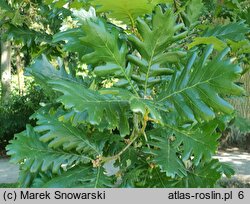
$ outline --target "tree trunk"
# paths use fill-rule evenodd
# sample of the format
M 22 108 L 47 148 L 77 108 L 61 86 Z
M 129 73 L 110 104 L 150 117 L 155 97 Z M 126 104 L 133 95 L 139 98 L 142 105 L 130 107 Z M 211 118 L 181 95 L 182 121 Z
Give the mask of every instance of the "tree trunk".
M 9 99 L 10 99 L 11 89 L 11 44 L 9 41 L 3 42 L 5 41 L 1 41 L 1 103 L 4 104 L 8 103 Z
M 250 120 L 250 71 L 249 71 L 245 74 L 244 74 L 241 80 L 241 82 L 245 85 L 243 86 L 246 91 L 246 97 L 243 97 L 239 99 L 235 100 L 231 100 L 232 103 L 235 108 L 238 112 L 241 117 L 246 118 Z
M 24 91 L 24 82 L 23 67 L 23 62 L 20 55 L 20 51 L 18 47 L 17 49 L 16 62 L 17 71 L 18 81 L 19 94 L 22 95 Z

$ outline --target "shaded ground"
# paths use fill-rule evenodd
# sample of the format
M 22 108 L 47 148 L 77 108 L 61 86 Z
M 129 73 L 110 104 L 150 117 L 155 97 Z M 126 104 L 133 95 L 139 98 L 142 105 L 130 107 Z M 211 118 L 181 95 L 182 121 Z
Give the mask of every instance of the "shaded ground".
M 216 157 L 214 158 L 218 158 L 221 162 L 225 162 L 231 165 L 234 169 L 236 173 L 233 177 L 234 178 L 229 179 L 229 180 L 225 178 L 222 179 L 222 183 L 227 183 L 226 186 L 231 187 L 250 187 L 250 153 L 241 151 L 237 148 L 230 148 L 223 151 L 220 151 Z
M 240 151 L 236 148 L 230 148 L 232 149 L 227 149 L 223 151 L 220 151 L 216 157 L 214 158 L 218 158 L 221 162 L 226 162 L 230 164 L 235 168 L 236 174 L 233 178 L 228 181 L 226 178 L 222 179 L 222 182 L 227 183 L 226 186 L 231 185 L 233 185 L 230 187 L 238 187 L 237 181 L 243 183 L 248 185 L 246 186 L 250 186 L 250 153 Z M 8 162 L 10 160 L 6 158 L 7 159 L 0 159 L 0 183 L 16 183 L 17 181 L 18 175 L 18 171 L 19 171 L 17 166 Z
M 9 163 L 9 159 L 0 159 L 0 183 L 16 183 L 18 178 L 18 174 L 19 170 L 17 166 L 13 164 Z

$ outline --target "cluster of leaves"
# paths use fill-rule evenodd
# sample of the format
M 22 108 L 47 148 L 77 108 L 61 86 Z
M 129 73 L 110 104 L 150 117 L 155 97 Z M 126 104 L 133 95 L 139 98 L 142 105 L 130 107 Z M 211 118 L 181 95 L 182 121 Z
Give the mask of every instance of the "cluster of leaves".
M 235 109 L 224 99 L 232 95 L 241 96 L 245 91 L 234 82 L 240 77 L 242 70 L 238 64 L 233 64 L 227 56 L 228 48 L 219 51 L 213 49 L 213 45 L 185 50 L 184 46 L 188 41 L 190 31 L 187 26 L 191 28 L 196 24 L 191 22 L 198 18 L 190 12 L 197 1 L 187 1 L 185 5 L 176 5 L 176 13 L 169 4 L 157 5 L 160 1 L 137 1 L 140 3 L 119 0 L 113 1 L 89 1 L 97 7 L 97 11 L 106 14 L 104 18 L 95 16 L 92 7 L 89 12 L 84 11 L 78 12 L 79 27 L 54 35 L 54 42 L 66 41 L 65 49 L 70 52 L 78 52 L 82 62 L 88 65 L 89 75 L 83 79 L 78 77 L 61 63 L 58 69 L 51 64 L 45 56 L 39 57 L 27 71 L 50 92 L 54 93 L 57 98 L 56 102 L 42 108 L 32 116 L 38 120 L 35 127 L 28 125 L 26 131 L 16 135 L 16 139 L 6 148 L 13 161 L 20 164 L 21 171 L 18 184 L 23 187 L 187 187 L 213 187 L 222 174 L 232 175 L 233 169 L 213 158 L 218 146 L 220 124 L 224 122 L 223 118 L 233 113 Z M 127 25 L 125 29 L 117 25 L 111 17 Z M 227 32 L 221 27 L 221 33 Z M 108 86 L 102 86 L 108 81 Z M 153 8 L 153 13 L 148 12 Z M 183 22 L 184 16 L 187 22 Z
M 249 31 L 250 22 L 249 19 L 249 15 L 250 9 L 249 2 L 245 0 L 227 0 L 222 2 L 218 2 L 213 0 L 206 0 L 205 3 L 207 7 L 206 12 L 205 10 L 206 15 L 203 21 L 206 23 L 198 27 L 200 36 L 193 38 L 193 42 L 187 46 L 191 48 L 196 45 L 207 44 L 212 43 L 216 49 L 220 51 L 226 47 L 230 47 L 232 50 L 231 54 L 240 65 L 241 63 L 245 73 L 250 68 L 248 60 L 250 52 Z
M 59 32 L 62 23 L 67 16 L 70 16 L 71 13 L 69 9 L 53 7 L 43 3 L 43 1 L 39 0 L 26 1 L 14 0 L 8 1 L 4 0 L 0 0 L 0 28 L 1 40 L 6 41 L 11 41 L 13 45 L 16 45 L 21 48 L 21 51 L 25 57 L 25 64 L 28 65 L 32 58 L 39 56 L 42 52 L 50 56 L 62 56 L 63 54 L 59 45 L 52 43 L 53 34 Z M 14 54 L 16 54 L 15 46 L 13 46 Z

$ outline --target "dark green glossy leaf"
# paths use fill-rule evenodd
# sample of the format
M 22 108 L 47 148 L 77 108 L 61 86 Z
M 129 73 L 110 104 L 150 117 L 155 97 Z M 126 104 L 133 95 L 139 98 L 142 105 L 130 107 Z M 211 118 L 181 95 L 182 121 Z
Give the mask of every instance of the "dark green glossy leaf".
M 63 103 L 67 109 L 73 108 L 77 112 L 86 112 L 88 114 L 87 121 L 93 125 L 99 125 L 103 120 L 107 122 L 107 128 L 113 129 L 118 128 L 122 136 L 129 134 L 130 130 L 129 128 L 127 111 L 129 110 L 129 105 L 128 101 L 120 99 L 115 97 L 111 97 L 110 95 L 102 95 L 96 91 L 84 88 L 84 87 L 76 83 L 67 81 L 59 80 L 49 81 L 55 91 L 56 90 L 64 94 L 58 98 L 58 101 Z
M 221 177 L 220 168 L 220 163 L 217 161 L 219 160 L 212 160 L 211 162 L 203 164 L 190 171 L 187 176 L 183 178 L 178 181 L 173 181 L 172 186 L 176 188 L 184 187 L 187 188 L 195 188 L 199 187 L 202 188 L 206 188 L 208 187 L 213 188 L 215 185 L 217 180 Z
M 229 103 L 224 100 L 222 96 L 227 94 L 230 95 L 240 95 L 244 93 L 243 89 L 235 84 L 234 81 L 240 76 L 242 69 L 237 65 L 231 64 L 229 60 L 223 60 L 223 58 L 229 50 L 225 50 L 218 56 L 214 59 L 208 60 L 213 49 L 209 45 L 201 57 L 197 57 L 196 52 L 181 71 L 177 71 L 164 91 L 159 96 L 157 100 L 160 103 L 165 103 L 169 110 L 175 109 L 181 116 L 188 121 L 209 121 L 215 118 L 217 113 L 221 112 L 230 114 L 235 110 Z
M 186 54 L 180 50 L 176 51 L 167 51 L 167 47 L 172 43 L 179 38 L 176 33 L 183 25 L 176 25 L 176 18 L 170 8 L 165 12 L 158 6 L 152 18 L 152 23 L 148 24 L 143 20 L 139 18 L 137 21 L 137 25 L 138 31 L 140 36 L 132 35 L 129 36 L 129 39 L 140 54 L 139 57 L 131 54 L 127 57 L 131 62 L 139 67 L 140 71 L 140 75 L 134 75 L 133 79 L 142 84 L 141 86 L 144 88 L 145 95 L 147 95 L 147 88 L 152 86 L 155 84 L 150 84 L 150 80 L 152 80 L 159 76 L 170 75 L 174 72 L 166 63 L 171 62 L 176 62 L 182 57 Z
M 227 39 L 235 41 L 240 41 L 246 39 L 246 36 L 245 36 L 250 30 L 250 29 L 247 25 L 242 22 L 237 22 L 235 23 L 228 23 L 230 24 L 220 26 L 220 25 L 214 28 L 206 30 L 203 35 L 205 37 L 207 37 L 213 36 L 225 41 Z
M 105 175 L 103 170 L 101 167 L 94 169 L 92 167 L 88 166 L 83 166 L 79 165 L 67 171 L 62 173 L 61 175 L 54 177 L 51 179 L 46 183 L 41 186 L 44 188 L 67 188 L 71 187 L 78 188 L 101 188 L 110 187 L 112 186 L 111 179 Z
M 172 144 L 170 136 L 171 136 L 171 133 L 167 132 L 164 131 L 160 129 L 157 129 L 149 133 L 151 139 L 152 140 L 147 143 L 150 145 L 154 147 L 155 148 L 149 149 L 145 148 L 145 152 L 153 156 L 152 161 L 153 162 L 160 167 L 161 171 L 165 172 L 167 177 L 168 176 L 174 178 L 175 176 L 182 177 L 187 175 L 186 170 L 183 163 L 182 162 L 177 153 L 177 148 L 175 148 Z
M 29 168 L 30 173 L 34 173 L 38 171 L 45 171 L 51 168 L 54 173 L 58 173 L 60 168 L 62 164 L 67 164 L 65 165 L 70 166 L 76 163 L 89 161 L 90 159 L 89 157 L 71 152 L 67 152 L 60 149 L 55 149 L 49 148 L 47 144 L 44 143 L 39 140 L 39 135 L 35 132 L 31 126 L 27 126 L 27 130 L 23 132 L 16 135 L 16 140 L 11 144 L 7 147 L 8 155 L 11 155 L 12 157 L 11 161 L 16 163 L 23 162 L 26 164 L 26 168 Z

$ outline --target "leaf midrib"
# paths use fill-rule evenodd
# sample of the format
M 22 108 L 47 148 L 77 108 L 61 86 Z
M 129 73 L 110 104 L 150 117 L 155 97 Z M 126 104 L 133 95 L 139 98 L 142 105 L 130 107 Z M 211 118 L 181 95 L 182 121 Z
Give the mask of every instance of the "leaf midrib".
M 104 41 L 104 39 L 100 36 L 98 32 L 97 33 L 97 34 L 99 38 L 103 43 L 112 57 L 114 59 L 116 63 L 119 67 L 125 77 L 129 83 L 131 87 L 136 95 L 136 96 L 140 97 L 139 96 L 135 88 L 130 79 L 127 75 L 124 69 L 123 68 L 123 67 L 114 54 L 110 49 L 109 46 L 108 46 L 106 41 Z
M 185 132 L 173 127 L 173 126 L 170 125 L 165 123 L 164 126 L 165 126 L 175 131 L 176 132 L 177 132 L 183 135 L 192 140 L 194 140 L 194 141 L 203 145 L 207 146 L 209 145 L 205 145 L 207 144 L 203 142 L 199 140 L 198 140 L 195 138 L 190 136 L 186 133 Z
M 222 74 L 218 75 L 216 77 L 212 77 L 209 79 L 204 81 L 200 81 L 195 84 L 191 86 L 186 87 L 180 90 L 174 92 L 164 97 L 158 101 L 156 102 L 162 102 L 162 101 L 167 99 L 175 95 L 185 91 L 196 87 L 197 86 L 204 84 L 211 84 L 210 81 L 214 80 L 221 77 L 222 75 Z M 223 76 L 224 75 L 226 75 L 224 74 L 228 72 L 223 72 Z M 228 73 L 230 71 L 229 69 Z
M 32 147 L 26 146 L 26 148 L 32 151 L 32 150 L 44 153 L 57 154 L 62 155 L 62 153 L 69 156 L 76 156 L 80 158 L 84 158 L 90 160 L 91 162 L 92 158 L 82 155 L 80 155 L 72 153 L 64 152 L 65 151 L 60 152 L 55 150 L 52 151 L 47 149 L 45 150 L 40 149 Z M 36 156 L 33 158 L 37 158 Z

